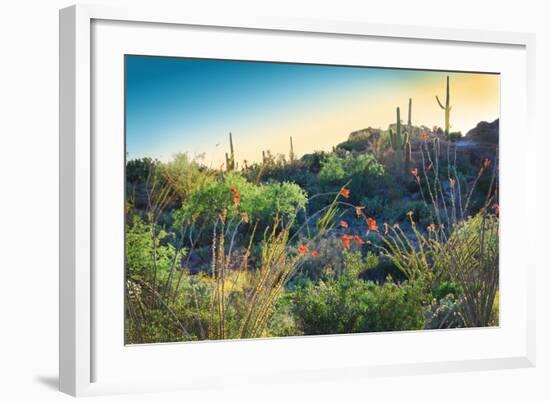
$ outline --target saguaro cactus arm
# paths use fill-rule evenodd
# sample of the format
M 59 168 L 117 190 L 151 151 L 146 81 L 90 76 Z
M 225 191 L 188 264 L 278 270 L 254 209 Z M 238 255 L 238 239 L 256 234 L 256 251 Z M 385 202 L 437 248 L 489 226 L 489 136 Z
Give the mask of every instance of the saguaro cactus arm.
M 435 97 L 440 107 L 444 110 L 445 110 L 445 108 L 442 104 L 437 94 Z

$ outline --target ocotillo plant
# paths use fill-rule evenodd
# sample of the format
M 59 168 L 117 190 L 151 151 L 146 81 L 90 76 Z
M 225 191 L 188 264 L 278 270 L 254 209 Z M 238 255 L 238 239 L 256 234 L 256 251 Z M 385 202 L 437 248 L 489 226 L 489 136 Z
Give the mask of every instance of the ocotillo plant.
M 436 94 L 436 99 L 438 104 L 445 112 L 445 137 L 449 139 L 450 125 L 450 113 L 452 109 L 452 106 L 450 106 L 450 95 L 449 80 L 449 76 L 447 76 L 446 81 L 446 92 L 445 107 L 442 103 L 437 95 Z
M 226 153 L 225 152 L 226 162 L 226 169 L 227 171 L 231 171 L 235 170 L 236 165 L 235 164 L 234 150 L 232 138 L 232 134 L 230 131 L 229 135 L 230 147 L 230 154 Z

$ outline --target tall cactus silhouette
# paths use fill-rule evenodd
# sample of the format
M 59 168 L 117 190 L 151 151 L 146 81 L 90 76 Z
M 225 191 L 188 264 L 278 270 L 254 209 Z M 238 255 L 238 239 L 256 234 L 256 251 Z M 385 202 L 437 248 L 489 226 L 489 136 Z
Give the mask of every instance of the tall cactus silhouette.
M 452 106 L 450 106 L 450 93 L 449 76 L 447 76 L 446 79 L 446 93 L 445 104 L 444 106 L 437 95 L 436 94 L 436 98 L 437 102 L 441 109 L 445 110 L 445 137 L 449 139 L 450 129 L 450 113 L 452 109 Z
M 412 98 L 409 98 L 408 109 L 408 131 L 409 135 L 412 135 Z
M 402 133 L 401 126 L 400 109 L 398 106 L 396 109 L 396 134 L 395 132 L 396 137 L 395 146 L 396 146 L 396 150 L 398 150 L 402 149 Z
M 226 153 L 225 152 L 226 162 L 226 170 L 229 171 L 234 171 L 236 167 L 234 154 L 234 150 L 232 138 L 232 134 L 230 131 L 229 135 L 230 147 L 230 154 Z
M 412 98 L 409 98 L 408 113 L 408 127 L 405 136 L 403 149 L 404 153 L 404 171 L 406 176 L 410 170 L 411 160 L 411 147 L 410 142 L 412 135 L 413 130 L 412 125 Z
M 391 146 L 396 154 L 397 165 L 398 169 L 404 168 L 405 174 L 408 174 L 411 160 L 411 151 L 410 140 L 412 129 L 411 117 L 412 99 L 409 99 L 408 132 L 403 133 L 401 122 L 400 108 L 396 107 L 396 129 L 395 134 L 391 128 L 389 131 Z
M 398 163 L 398 166 L 403 166 L 403 144 L 402 131 L 400 113 L 400 109 L 398 106 L 396 109 L 396 116 L 397 120 L 396 123 L 395 144 L 396 148 L 394 150 L 396 151 Z
M 293 146 L 293 140 L 291 135 L 290 137 L 290 150 L 289 157 L 290 163 L 293 163 L 295 160 L 295 156 Z

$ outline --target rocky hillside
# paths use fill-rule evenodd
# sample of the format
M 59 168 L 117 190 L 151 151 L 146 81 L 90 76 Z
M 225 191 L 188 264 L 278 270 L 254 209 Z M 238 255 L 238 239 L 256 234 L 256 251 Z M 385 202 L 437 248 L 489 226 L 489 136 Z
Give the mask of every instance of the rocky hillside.
M 498 144 L 499 134 L 499 119 L 497 119 L 491 123 L 483 121 L 478 123 L 476 127 L 467 132 L 466 139 L 482 142 L 490 143 L 494 144 Z

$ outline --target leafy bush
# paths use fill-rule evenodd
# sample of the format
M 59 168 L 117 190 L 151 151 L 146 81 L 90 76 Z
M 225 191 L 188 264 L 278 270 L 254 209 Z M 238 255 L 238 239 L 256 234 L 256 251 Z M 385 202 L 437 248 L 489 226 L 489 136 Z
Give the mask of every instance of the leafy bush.
M 292 220 L 300 209 L 304 208 L 307 202 L 306 193 L 295 183 L 285 182 L 280 183 L 272 182 L 265 184 L 255 185 L 239 174 L 232 174 L 219 179 L 207 179 L 190 195 L 188 199 L 175 214 L 176 221 L 182 221 L 199 217 L 206 221 L 212 221 L 226 209 L 230 214 L 238 209 L 241 212 L 246 212 L 252 220 L 256 219 L 266 222 L 272 222 L 277 217 L 286 222 Z M 235 207 L 232 189 L 236 189 L 240 197 L 239 206 Z
M 329 154 L 326 152 L 320 151 L 316 151 L 313 153 L 304 155 L 301 160 L 304 164 L 304 166 L 308 172 L 315 174 L 319 173 L 323 165 L 327 159 Z
M 159 165 L 160 172 L 166 180 L 166 184 L 170 186 L 179 197 L 180 201 L 187 198 L 188 196 L 206 180 L 214 178 L 214 172 L 200 166 L 198 160 L 190 160 L 187 154 L 183 153 L 179 153 L 174 155 L 171 161 Z
M 444 298 L 450 294 L 454 295 L 458 295 L 460 291 L 459 286 L 455 283 L 451 281 L 443 281 L 439 283 L 432 288 L 432 294 L 434 298 L 438 301 Z
M 368 197 L 369 196 L 362 198 L 361 205 L 365 207 L 364 213 L 369 216 L 381 216 L 387 208 L 387 204 L 386 199 L 382 196 L 376 196 Z
M 156 168 L 160 163 L 158 160 L 154 160 L 150 158 L 143 158 L 130 160 L 126 163 L 126 179 L 127 183 L 144 182 L 152 169 Z
M 300 335 L 302 334 L 297 327 L 296 322 L 292 313 L 292 294 L 289 292 L 285 292 L 280 297 L 274 308 L 273 314 L 268 327 L 267 330 L 268 335 L 272 337 L 293 336 Z
M 179 266 L 181 259 L 186 253 L 185 249 L 177 250 L 171 243 L 167 241 L 171 235 L 155 225 L 144 222 L 139 216 L 134 215 L 130 223 L 126 224 L 126 264 L 128 276 L 139 277 L 149 280 L 160 280 L 166 277 L 169 271 L 172 267 Z
M 360 273 L 359 277 L 364 280 L 368 281 L 372 281 L 380 284 L 386 281 L 391 280 L 395 282 L 404 282 L 407 278 L 403 273 L 388 257 L 383 256 L 381 257 L 377 257 L 378 261 L 376 265 L 365 270 Z
M 351 191 L 351 200 L 357 202 L 364 196 L 380 190 L 384 181 L 385 171 L 384 167 L 379 163 L 373 155 L 369 154 L 365 154 L 354 156 L 347 154 L 343 157 L 340 157 L 335 154 L 331 154 L 321 163 L 322 167 L 318 175 L 319 183 L 326 189 L 333 189 L 342 185 L 351 180 L 349 187 Z
M 392 202 L 382 195 L 377 195 L 364 197 L 359 205 L 364 206 L 363 212 L 368 216 L 373 216 L 380 220 L 391 224 L 398 223 L 408 220 L 408 213 L 412 211 L 415 219 L 421 226 L 425 227 L 433 222 L 433 211 L 427 204 L 421 201 L 411 200 L 400 200 Z
M 280 182 L 292 182 L 297 184 L 301 187 L 305 189 L 316 179 L 315 175 L 309 172 L 309 168 L 303 160 L 295 160 L 291 162 L 283 161 L 255 163 L 242 169 L 241 174 L 250 181 L 258 184 L 263 183 L 268 183 L 273 181 Z
M 298 325 L 304 334 L 324 334 L 370 332 L 420 329 L 424 323 L 422 306 L 425 296 L 422 290 L 413 283 L 406 282 L 400 285 L 390 281 L 382 285 L 363 281 L 358 276 L 360 270 L 374 263 L 373 257 L 362 263 L 360 256 L 356 254 L 349 254 L 346 258 L 346 268 L 343 274 L 336 279 L 321 282 L 314 284 L 310 282 L 295 291 L 293 307 Z
M 318 256 L 314 257 L 310 255 L 304 257 L 299 273 L 292 282 L 297 285 L 300 282 L 307 282 L 308 280 L 317 281 L 323 279 L 327 279 L 341 274 L 344 267 L 344 255 L 341 249 L 341 239 L 335 236 L 329 236 L 320 238 L 312 243 L 308 243 L 309 248 L 318 252 Z

